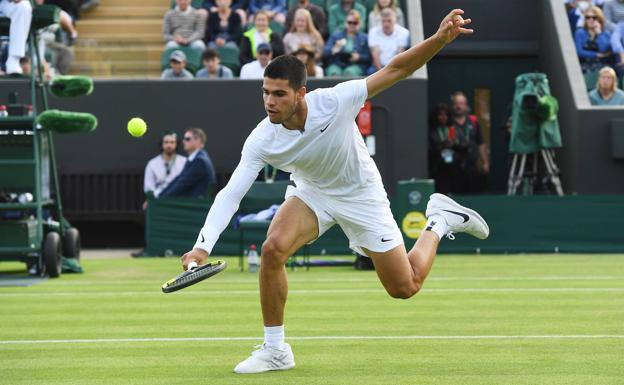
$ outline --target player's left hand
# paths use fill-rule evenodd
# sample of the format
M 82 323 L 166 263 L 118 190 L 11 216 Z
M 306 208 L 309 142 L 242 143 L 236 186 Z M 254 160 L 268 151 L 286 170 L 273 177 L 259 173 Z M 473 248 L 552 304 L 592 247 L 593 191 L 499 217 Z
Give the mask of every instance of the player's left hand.
M 460 15 L 464 14 L 464 11 L 460 9 L 454 9 L 442 21 L 436 35 L 444 44 L 448 44 L 457 38 L 461 34 L 472 34 L 475 30 L 463 27 L 471 23 L 471 19 L 465 19 Z

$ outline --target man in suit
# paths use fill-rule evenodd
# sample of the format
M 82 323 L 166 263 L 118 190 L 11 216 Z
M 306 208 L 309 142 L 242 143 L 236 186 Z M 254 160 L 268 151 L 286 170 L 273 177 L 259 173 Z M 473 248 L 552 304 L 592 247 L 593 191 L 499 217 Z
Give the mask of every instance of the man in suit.
M 209 186 L 216 182 L 216 174 L 211 160 L 205 150 L 203 149 L 206 141 L 206 135 L 202 129 L 198 128 L 192 128 L 185 131 L 183 142 L 184 149 L 188 155 L 187 161 L 181 173 L 163 190 L 159 193 L 154 195 L 158 198 L 167 197 L 200 197 L 206 195 Z

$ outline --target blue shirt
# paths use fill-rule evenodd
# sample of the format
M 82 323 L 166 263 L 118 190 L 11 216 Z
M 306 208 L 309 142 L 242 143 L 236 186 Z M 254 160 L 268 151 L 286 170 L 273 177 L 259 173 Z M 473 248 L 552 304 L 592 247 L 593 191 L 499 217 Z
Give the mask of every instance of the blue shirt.
M 593 59 L 597 58 L 597 52 L 606 53 L 611 51 L 611 34 L 607 32 L 603 32 L 596 36 L 595 40 L 597 45 L 598 51 L 593 51 L 585 49 L 585 44 L 590 40 L 590 36 L 588 32 L 582 28 L 578 28 L 575 33 L 575 40 L 576 48 L 579 58 L 589 59 Z
M 602 98 L 597 89 L 593 89 L 593 90 L 589 92 L 589 98 L 592 105 L 608 105 L 615 106 L 624 105 L 624 91 L 620 90 L 621 89 L 616 89 L 614 94 L 610 99 L 606 100 Z

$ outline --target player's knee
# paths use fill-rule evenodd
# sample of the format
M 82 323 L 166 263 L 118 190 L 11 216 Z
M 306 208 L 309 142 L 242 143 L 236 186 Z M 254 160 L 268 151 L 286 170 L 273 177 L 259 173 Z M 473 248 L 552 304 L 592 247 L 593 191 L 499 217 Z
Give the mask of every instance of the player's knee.
M 261 252 L 262 258 L 262 265 L 270 268 L 273 264 L 276 267 L 281 267 L 284 263 L 287 258 L 287 250 L 284 244 L 274 237 L 270 237 L 263 243 Z
M 415 283 L 407 284 L 389 288 L 387 288 L 387 291 L 390 296 L 397 299 L 409 299 L 420 291 L 421 285 Z

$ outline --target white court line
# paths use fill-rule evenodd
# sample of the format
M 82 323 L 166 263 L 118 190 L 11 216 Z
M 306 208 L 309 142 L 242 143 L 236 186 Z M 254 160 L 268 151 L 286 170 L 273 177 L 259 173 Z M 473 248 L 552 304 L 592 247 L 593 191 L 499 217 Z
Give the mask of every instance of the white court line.
M 620 280 L 624 281 L 624 276 L 545 276 L 523 277 L 502 277 L 498 276 L 490 277 L 485 277 L 431 277 L 426 280 L 429 281 L 513 281 L 601 281 Z M 146 285 L 145 281 L 138 282 L 131 280 L 117 280 L 115 281 L 88 281 L 66 282 L 47 282 L 53 286 L 71 286 L 112 285 Z M 294 284 L 317 283 L 334 283 L 357 282 L 367 282 L 376 281 L 376 277 L 372 276 L 367 278 L 347 278 L 343 279 L 331 278 L 320 278 L 304 279 L 290 278 L 289 283 Z M 253 278 L 247 279 L 218 280 L 218 284 L 257 284 L 257 277 Z
M 573 292 L 587 293 L 600 292 L 624 292 L 624 287 L 618 287 L 616 288 L 437 288 L 423 289 L 421 293 L 462 293 L 466 292 L 477 293 L 527 293 L 531 292 L 550 293 Z M 163 295 L 158 287 L 151 291 L 123 291 L 93 292 L 10 292 L 2 293 L 0 290 L 0 298 L 7 297 L 95 297 L 118 296 L 148 296 Z M 289 290 L 289 294 L 301 294 L 305 295 L 310 294 L 340 294 L 363 293 L 375 293 L 385 295 L 385 291 L 381 288 L 372 288 L 370 289 L 313 289 Z M 258 295 L 259 291 L 256 289 L 252 290 L 205 290 L 199 291 L 193 290 L 176 293 L 178 295 L 206 296 L 219 295 Z
M 624 335 L 468 335 L 460 336 L 411 335 L 407 336 L 310 336 L 288 337 L 285 339 L 294 341 L 319 340 L 513 340 L 522 339 L 539 340 L 554 339 L 558 340 L 565 339 L 624 339 Z M 148 342 L 204 342 L 227 341 L 261 341 L 263 337 L 191 337 L 171 338 L 164 337 L 160 338 L 122 338 L 100 339 L 69 339 L 47 340 L 0 340 L 0 345 L 19 345 L 42 344 L 103 343 L 125 343 Z

